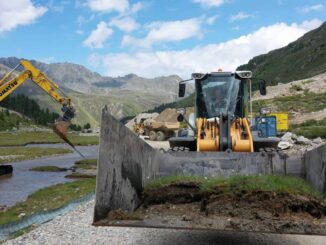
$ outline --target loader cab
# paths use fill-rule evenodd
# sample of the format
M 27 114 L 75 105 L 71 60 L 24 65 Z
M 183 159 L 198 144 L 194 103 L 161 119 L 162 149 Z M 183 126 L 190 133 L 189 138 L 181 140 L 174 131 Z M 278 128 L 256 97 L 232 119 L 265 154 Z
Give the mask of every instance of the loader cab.
M 195 73 L 191 75 L 195 81 L 195 95 L 196 99 L 195 104 L 195 108 L 196 118 L 210 118 L 219 117 L 220 113 L 228 113 L 242 118 L 248 116 L 248 111 L 249 91 L 248 86 L 251 76 L 251 72 L 232 73 L 230 72 L 213 72 L 215 73 L 203 74 Z

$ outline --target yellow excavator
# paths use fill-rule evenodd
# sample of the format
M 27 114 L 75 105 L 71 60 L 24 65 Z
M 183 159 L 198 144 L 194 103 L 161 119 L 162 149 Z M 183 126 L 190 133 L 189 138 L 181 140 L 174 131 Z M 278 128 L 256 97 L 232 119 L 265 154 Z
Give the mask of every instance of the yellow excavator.
M 65 93 L 61 90 L 57 84 L 52 81 L 43 73 L 35 67 L 27 60 L 21 60 L 19 64 L 10 71 L 3 76 L 0 81 L 0 101 L 4 100 L 8 96 L 13 92 L 26 81 L 30 79 L 33 82 L 37 85 L 51 97 L 55 101 L 62 105 L 61 111 L 62 109 L 63 115 L 59 118 L 58 118 L 54 124 L 53 129 L 56 134 L 74 148 L 78 153 L 82 155 L 81 153 L 77 151 L 72 143 L 66 137 L 67 131 L 71 123 L 72 118 L 74 118 L 76 111 L 71 102 L 71 99 L 65 95 Z M 0 171 L 6 172 L 10 171 L 10 165 L 0 165 Z M 12 78 L 13 73 L 22 66 L 23 71 L 18 74 L 18 76 Z

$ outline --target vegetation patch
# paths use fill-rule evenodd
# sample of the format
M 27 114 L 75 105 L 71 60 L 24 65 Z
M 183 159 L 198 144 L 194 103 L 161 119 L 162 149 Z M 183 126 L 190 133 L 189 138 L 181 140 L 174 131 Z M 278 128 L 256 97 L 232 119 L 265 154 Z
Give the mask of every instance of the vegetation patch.
M 63 168 L 55 166 L 39 166 L 37 167 L 31 168 L 30 171 L 48 172 L 60 172 L 67 171 L 67 168 Z
M 321 110 L 326 108 L 326 93 L 317 93 L 307 92 L 307 93 L 290 96 L 277 97 L 272 99 L 253 101 L 253 111 L 259 111 L 262 107 L 272 108 L 277 111 L 294 111 L 304 113 L 312 112 Z
M 164 193 L 163 189 L 170 186 L 180 186 L 192 184 L 192 188 L 197 185 L 202 194 L 204 195 L 217 194 L 215 192 L 227 194 L 241 192 L 243 191 L 248 192 L 261 191 L 281 193 L 286 193 L 309 196 L 320 199 L 323 198 L 321 194 L 313 189 L 309 184 L 302 179 L 290 176 L 272 175 L 250 176 L 245 176 L 238 175 L 228 178 L 220 177 L 208 178 L 189 176 L 169 176 L 148 182 L 145 187 L 144 193 L 159 189 L 161 193 Z
M 77 168 L 84 169 L 96 169 L 97 167 L 97 159 L 84 159 L 80 160 L 76 162 L 75 161 L 75 165 Z
M 95 179 L 86 179 L 62 184 L 58 184 L 53 186 L 42 189 L 30 195 L 26 200 L 15 205 L 9 208 L 4 212 L 0 212 L 0 224 L 3 224 L 19 220 L 21 216 L 22 217 L 28 216 L 32 214 L 37 212 L 50 210 L 59 208 L 63 206 L 69 202 L 75 200 L 95 191 Z
M 73 152 L 69 149 L 59 148 L 52 148 L 30 147 L 13 147 L 7 148 L 3 147 L 5 148 L 0 148 L 0 164 L 3 163 L 7 163 L 20 161 L 33 159 L 48 156 L 63 154 L 71 153 Z
M 65 178 L 78 179 L 91 179 L 96 178 L 96 175 L 93 174 L 81 173 L 76 172 L 65 176 Z
M 325 119 L 317 121 L 315 120 L 309 120 L 303 123 L 294 125 L 291 126 L 290 131 L 298 135 L 300 135 L 304 136 L 308 138 L 315 138 L 317 137 L 326 138 L 326 117 Z
M 0 146 L 22 146 L 28 144 L 36 144 L 57 143 L 64 143 L 64 141 L 54 133 L 46 132 L 19 132 L 17 133 L 0 133 Z M 68 135 L 68 139 L 75 145 L 97 145 L 99 142 L 99 136 L 81 136 L 77 134 L 72 133 Z

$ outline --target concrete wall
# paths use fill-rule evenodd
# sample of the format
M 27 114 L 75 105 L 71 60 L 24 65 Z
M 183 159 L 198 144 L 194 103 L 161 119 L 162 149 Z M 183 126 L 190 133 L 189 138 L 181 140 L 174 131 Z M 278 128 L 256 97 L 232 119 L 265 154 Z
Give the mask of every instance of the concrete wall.
M 96 203 L 95 207 L 94 220 L 98 220 L 104 218 L 110 210 L 118 209 L 119 208 L 130 211 L 135 209 L 139 205 L 140 197 L 146 179 L 153 179 L 158 172 L 158 165 L 155 159 L 157 152 L 146 143 L 141 140 L 126 127 L 116 120 L 108 111 L 106 106 L 102 111 L 99 154 L 96 190 Z
M 325 197 L 326 195 L 326 145 L 323 145 L 306 153 L 304 157 L 305 175 L 306 180 L 319 191 L 323 193 Z
M 253 175 L 258 174 L 278 174 L 293 175 L 304 178 L 319 190 L 325 193 L 326 189 L 325 181 L 326 177 L 326 146 L 321 147 L 303 155 L 288 156 L 280 153 L 228 153 L 224 152 L 220 153 L 206 153 L 186 152 L 162 153 L 154 149 L 111 116 L 105 106 L 102 112 L 102 116 L 99 153 L 94 221 L 104 218 L 110 210 L 118 209 L 120 208 L 128 211 L 132 211 L 139 205 L 143 188 L 146 181 L 160 176 L 175 175 L 191 175 L 212 177 L 215 176 L 229 176 L 237 174 Z

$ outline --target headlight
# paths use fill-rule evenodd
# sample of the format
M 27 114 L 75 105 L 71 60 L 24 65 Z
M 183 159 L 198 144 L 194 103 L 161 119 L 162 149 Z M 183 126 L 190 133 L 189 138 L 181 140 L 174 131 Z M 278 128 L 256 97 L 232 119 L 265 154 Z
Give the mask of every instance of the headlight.
M 239 77 L 244 79 L 248 79 L 252 78 L 252 72 L 250 71 L 236 71 L 236 73 Z

